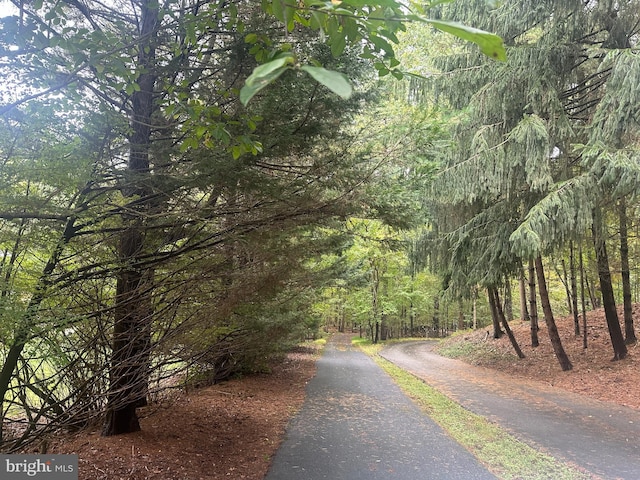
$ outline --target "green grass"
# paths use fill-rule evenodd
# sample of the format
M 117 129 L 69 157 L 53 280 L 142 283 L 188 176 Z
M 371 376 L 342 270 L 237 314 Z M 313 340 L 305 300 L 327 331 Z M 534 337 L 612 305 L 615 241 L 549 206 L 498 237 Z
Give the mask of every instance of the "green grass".
M 439 343 L 436 349 L 437 353 L 448 358 L 462 359 L 470 363 L 477 363 L 504 360 L 504 355 L 499 352 L 492 347 L 491 342 L 467 341 L 460 341 L 453 338 L 449 338 Z
M 544 453 L 538 451 L 532 447 L 518 440 L 503 429 L 484 418 L 469 411 L 414 376 L 378 355 L 382 345 L 373 345 L 365 339 L 354 339 L 353 343 L 374 359 L 379 366 L 388 373 L 405 393 L 410 397 L 437 423 L 456 441 L 469 451 L 496 476 L 501 479 L 540 480 L 544 479 L 563 480 L 585 480 L 593 477 Z

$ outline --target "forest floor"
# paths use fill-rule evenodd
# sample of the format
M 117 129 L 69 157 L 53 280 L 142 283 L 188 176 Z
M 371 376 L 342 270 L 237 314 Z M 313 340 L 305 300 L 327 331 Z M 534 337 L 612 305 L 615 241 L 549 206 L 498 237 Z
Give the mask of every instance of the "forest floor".
M 187 393 L 176 394 L 173 399 L 142 409 L 142 431 L 134 434 L 105 438 L 96 430 L 49 440 L 49 453 L 77 453 L 79 457 L 81 480 L 134 480 L 153 479 L 162 480 L 237 479 L 260 480 L 264 478 L 272 457 L 283 438 L 287 422 L 303 404 L 306 384 L 314 374 L 319 347 L 314 343 L 290 353 L 282 363 L 274 366 L 271 373 L 244 377 Z M 613 355 L 602 309 L 588 314 L 588 348 L 583 350 L 582 337 L 575 337 L 572 316 L 556 320 L 566 350 L 574 366 L 570 372 L 562 372 L 555 360 L 543 320 L 540 326 L 540 346 L 534 349 L 530 346 L 530 332 L 528 323 L 513 321 L 511 326 L 526 358 L 521 360 L 517 358 L 506 336 L 497 340 L 487 336 L 486 329 L 473 332 L 463 332 L 443 342 L 440 348 L 449 356 L 575 392 L 583 395 L 640 409 L 640 346 L 630 346 L 628 358 L 615 362 L 610 361 Z
M 503 335 L 500 339 L 492 339 L 492 327 L 474 331 L 462 332 L 443 341 L 435 351 L 446 356 L 457 358 L 466 362 L 506 372 L 514 376 L 541 382 L 586 396 L 634 408 L 640 409 L 640 344 L 629 345 L 627 358 L 619 361 L 611 361 L 614 356 L 603 308 L 587 313 L 587 349 L 583 347 L 582 317 L 580 316 L 581 336 L 575 336 L 573 316 L 558 318 L 556 322 L 563 346 L 573 365 L 573 370 L 562 372 L 554 355 L 543 317 L 539 321 L 539 347 L 531 348 L 531 334 L 529 322 L 511 321 L 510 326 L 525 356 L 524 360 L 518 358 L 507 336 Z M 638 332 L 637 324 L 640 313 L 640 305 L 634 305 L 637 336 Z M 621 322 L 623 317 L 621 307 L 618 312 Z
M 299 410 L 304 400 L 306 383 L 315 375 L 315 364 L 321 347 L 315 343 L 307 343 L 290 353 L 268 373 L 246 376 L 186 393 L 175 393 L 165 401 L 141 409 L 141 433 L 102 438 L 98 429 L 50 439 L 48 453 L 79 454 L 79 480 L 209 480 L 232 479 L 263 480 L 272 457 L 283 438 L 287 421 Z

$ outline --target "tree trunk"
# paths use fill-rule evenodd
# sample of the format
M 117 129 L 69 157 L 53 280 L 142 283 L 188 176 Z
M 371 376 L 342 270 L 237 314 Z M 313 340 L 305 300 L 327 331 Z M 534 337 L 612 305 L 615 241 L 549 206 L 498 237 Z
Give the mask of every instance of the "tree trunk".
M 583 322 L 583 348 L 588 349 L 587 326 L 586 306 L 585 291 L 585 275 L 583 261 L 582 240 L 579 245 L 579 265 L 581 281 L 581 302 Z
M 533 260 L 529 260 L 529 264 L 528 268 L 529 272 L 529 281 L 530 321 L 531 342 L 531 346 L 535 348 L 535 347 L 539 346 L 539 342 L 538 331 L 539 331 L 538 318 L 536 294 L 536 290 L 535 269 Z
M 526 283 L 524 269 L 520 264 L 519 284 L 520 302 L 520 312 L 521 310 L 520 318 L 524 321 L 530 321 L 530 318 L 527 306 L 527 298 Z
M 630 345 L 637 343 L 637 338 L 635 334 L 632 307 L 632 300 L 630 276 L 628 237 L 626 201 L 623 197 L 620 202 L 619 210 L 620 232 L 620 245 L 621 271 L 623 291 L 624 318 L 625 332 L 625 344 Z
M 570 288 L 569 277 L 566 266 L 566 262 L 563 257 L 561 261 L 562 269 L 561 282 L 565 289 L 565 294 L 567 302 L 568 311 L 569 315 L 573 313 L 573 305 L 572 301 Z
M 578 300 L 577 287 L 576 274 L 575 257 L 574 244 L 572 240 L 569 244 L 570 255 L 569 264 L 570 275 L 571 293 L 572 311 L 574 319 L 574 332 L 576 336 L 580 336 L 580 327 L 578 307 Z
M 487 295 L 492 317 L 493 329 L 493 339 L 500 339 L 504 332 L 501 330 L 500 323 L 500 319 L 498 313 L 498 309 L 496 303 L 496 297 L 494 294 L 494 287 L 487 287 Z
M 512 332 L 508 323 L 507 319 L 501 306 L 498 289 L 494 288 L 493 293 L 495 299 L 494 301 L 496 308 L 497 314 L 500 319 L 502 324 L 515 351 L 519 358 L 525 358 L 524 354 L 520 348 L 515 337 Z
M 140 4 L 140 31 L 137 64 L 142 72 L 137 78 L 139 89 L 132 94 L 131 135 L 129 142 L 129 156 L 128 171 L 131 183 L 123 188 L 124 196 L 138 195 L 141 199 L 136 205 L 137 211 L 122 219 L 126 227 L 120 237 L 119 260 L 122 267 L 118 274 L 114 312 L 115 316 L 109 377 L 110 382 L 107 398 L 106 416 L 102 434 L 108 436 L 134 432 L 141 430 L 135 408 L 145 403 L 148 378 L 151 337 L 151 272 L 140 265 L 140 258 L 145 249 L 144 218 L 149 209 L 149 188 L 148 183 L 150 160 L 151 128 L 154 109 L 155 71 L 155 46 L 159 17 L 158 3 L 152 0 L 143 0 Z
M 593 211 L 593 220 L 592 231 L 600 284 L 603 305 L 608 328 L 614 353 L 613 360 L 620 360 L 625 358 L 627 354 L 627 348 L 625 344 L 617 313 L 611 276 L 610 272 L 600 208 L 596 207 Z
M 108 395 L 107 414 L 103 428 L 103 435 L 108 436 L 134 432 L 140 430 L 136 408 L 146 404 L 146 397 L 149 363 L 152 308 L 150 302 L 150 292 L 151 284 L 148 271 L 135 268 L 135 263 L 130 263 L 131 268 L 120 273 L 117 279 L 115 315 L 116 319 L 113 332 L 111 366 L 109 374 L 110 382 Z M 123 258 L 134 262 L 144 245 L 144 237 L 139 226 L 134 226 L 126 230 L 121 238 L 120 253 Z
M 593 310 L 600 307 L 600 302 L 596 294 L 595 289 L 593 284 L 594 283 L 589 281 L 589 277 L 587 274 L 585 277 L 585 282 L 587 290 L 589 294 L 589 297 L 592 309 Z
M 562 370 L 567 371 L 572 369 L 572 365 L 562 345 L 561 341 L 553 315 L 550 303 L 541 256 L 538 256 L 535 260 L 535 268 L 537 277 L 539 293 L 545 320 L 555 355 L 558 360 Z

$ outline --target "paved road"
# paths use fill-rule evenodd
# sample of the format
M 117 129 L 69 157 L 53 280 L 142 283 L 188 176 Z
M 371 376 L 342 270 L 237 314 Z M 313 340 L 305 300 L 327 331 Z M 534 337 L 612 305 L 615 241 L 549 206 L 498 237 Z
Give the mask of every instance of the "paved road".
M 504 427 L 520 439 L 559 458 L 564 458 L 603 478 L 633 480 L 640 479 L 640 411 L 590 399 L 536 382 L 523 381 L 485 368 L 471 366 L 462 362 L 444 358 L 432 352 L 433 342 L 391 344 L 382 351 L 382 356 L 418 376 L 472 411 L 488 418 Z
M 450 438 L 412 403 L 374 362 L 364 354 L 351 348 L 349 336 L 336 336 L 328 345 L 317 365 L 317 374 L 308 384 L 306 401 L 302 409 L 289 425 L 286 438 L 275 456 L 265 480 L 416 480 L 439 479 L 455 480 L 494 479 L 468 452 Z

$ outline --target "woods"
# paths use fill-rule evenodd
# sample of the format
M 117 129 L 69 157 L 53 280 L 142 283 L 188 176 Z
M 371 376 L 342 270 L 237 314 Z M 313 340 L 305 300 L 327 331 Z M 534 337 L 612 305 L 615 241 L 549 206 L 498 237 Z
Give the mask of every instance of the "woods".
M 75 430 L 99 423 L 105 437 L 140 430 L 137 408 L 159 399 L 163 391 L 217 383 L 238 374 L 268 370 L 271 361 L 303 339 L 330 328 L 362 334 L 375 342 L 399 336 L 442 336 L 459 329 L 491 327 L 496 338 L 506 331 L 518 356 L 524 356 L 508 325 L 516 312 L 531 324 L 531 345 L 537 345 L 539 305 L 561 370 L 572 369 L 553 324 L 558 313 L 574 313 L 576 336 L 587 332 L 586 309 L 604 307 L 614 360 L 624 359 L 636 337 L 631 305 L 640 301 L 638 223 L 638 36 L 640 8 L 637 2 L 557 2 L 529 3 L 445 2 L 409 6 L 392 1 L 274 2 L 48 2 L 18 3 L 0 21 L 0 70 L 6 81 L 0 92 L 0 320 L 2 425 L 0 438 L 3 451 L 18 451 L 54 429 Z

